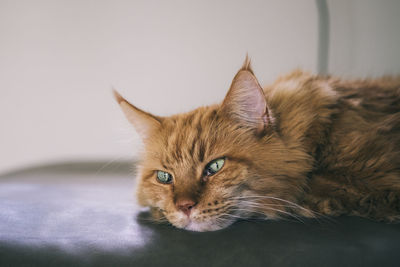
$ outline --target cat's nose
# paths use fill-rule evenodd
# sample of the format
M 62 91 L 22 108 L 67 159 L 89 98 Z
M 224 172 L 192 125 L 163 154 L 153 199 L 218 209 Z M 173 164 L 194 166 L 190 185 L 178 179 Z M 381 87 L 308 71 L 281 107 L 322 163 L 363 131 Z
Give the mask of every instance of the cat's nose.
M 192 209 L 197 203 L 192 200 L 188 199 L 180 199 L 176 201 L 176 204 L 177 208 L 183 212 L 188 216 L 189 216 Z

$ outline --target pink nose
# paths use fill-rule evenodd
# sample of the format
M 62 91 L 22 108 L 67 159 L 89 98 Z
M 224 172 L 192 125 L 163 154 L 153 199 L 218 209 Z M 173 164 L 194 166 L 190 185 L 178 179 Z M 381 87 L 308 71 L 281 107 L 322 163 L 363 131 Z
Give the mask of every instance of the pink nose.
M 178 199 L 176 202 L 176 207 L 183 212 L 188 216 L 189 216 L 192 209 L 196 204 L 193 200 L 187 199 Z

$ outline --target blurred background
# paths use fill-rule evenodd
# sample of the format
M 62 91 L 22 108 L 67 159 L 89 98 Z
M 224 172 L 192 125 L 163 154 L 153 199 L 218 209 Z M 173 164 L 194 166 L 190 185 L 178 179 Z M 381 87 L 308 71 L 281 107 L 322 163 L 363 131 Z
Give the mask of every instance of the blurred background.
M 254 71 L 262 84 L 270 83 L 278 76 L 296 68 L 302 68 L 313 73 L 326 73 L 348 77 L 363 77 L 400 73 L 400 0 L 298 0 L 188 1 L 180 0 L 156 1 L 24 0 L 0 0 L 0 173 L 21 167 L 50 162 L 99 160 L 111 162 L 130 159 L 138 155 L 140 139 L 125 119 L 111 95 L 111 87 L 115 88 L 132 103 L 145 110 L 158 115 L 168 115 L 189 110 L 199 106 L 216 103 L 222 100 L 236 71 L 240 68 L 247 52 L 252 59 Z

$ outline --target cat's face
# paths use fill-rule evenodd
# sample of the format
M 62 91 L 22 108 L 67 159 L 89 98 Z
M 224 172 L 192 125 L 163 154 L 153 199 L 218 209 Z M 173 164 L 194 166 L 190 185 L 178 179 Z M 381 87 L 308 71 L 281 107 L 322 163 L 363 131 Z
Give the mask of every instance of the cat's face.
M 237 168 L 240 163 L 240 154 L 231 149 L 233 140 L 227 136 L 224 136 L 220 116 L 215 108 L 204 108 L 190 113 L 172 118 L 165 119 L 159 132 L 146 145 L 146 153 L 141 170 L 142 179 L 139 188 L 139 197 L 143 199 L 144 204 L 158 208 L 162 215 L 177 227 L 200 231 L 216 229 L 226 226 L 234 220 L 228 216 L 222 216 L 229 213 L 229 206 L 235 191 L 235 185 L 240 184 L 243 172 L 247 172 L 246 168 Z M 167 180 L 162 176 L 168 175 Z
M 240 205 L 240 197 L 246 189 L 246 181 L 249 176 L 254 176 L 252 158 L 249 151 L 253 151 L 250 146 L 251 141 L 256 146 L 258 138 L 245 130 L 236 127 L 219 112 L 217 107 L 199 108 L 190 113 L 163 119 L 162 127 L 145 144 L 145 154 L 140 171 L 141 179 L 138 188 L 139 199 L 144 205 L 154 207 L 159 214 L 177 227 L 197 231 L 216 230 L 227 226 L 245 213 L 246 206 Z
M 168 221 L 177 227 L 195 231 L 210 231 L 224 228 L 240 218 L 248 218 L 256 215 L 266 218 L 276 218 L 285 213 L 285 208 L 278 208 L 288 203 L 279 200 L 294 200 L 299 190 L 299 182 L 287 178 L 293 174 L 282 165 L 285 161 L 295 162 L 298 155 L 291 153 L 272 128 L 273 118 L 267 106 L 264 94 L 248 65 L 245 65 L 236 76 L 226 97 L 221 105 L 200 108 L 188 113 L 167 117 L 157 117 L 137 109 L 116 93 L 117 99 L 126 115 L 143 138 L 145 146 L 145 151 L 139 168 L 138 197 L 140 204 L 151 207 L 155 218 Z

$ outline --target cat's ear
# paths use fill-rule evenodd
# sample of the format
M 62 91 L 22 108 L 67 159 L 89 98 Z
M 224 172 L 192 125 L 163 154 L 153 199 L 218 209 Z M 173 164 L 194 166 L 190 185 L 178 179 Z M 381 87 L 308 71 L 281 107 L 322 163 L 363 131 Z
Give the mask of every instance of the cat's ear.
M 128 120 L 134 127 L 142 139 L 146 139 L 149 135 L 151 131 L 158 129 L 161 125 L 161 118 L 155 116 L 140 109 L 136 107 L 130 103 L 125 99 L 115 90 L 113 90 L 114 97 L 116 99 L 125 115 Z
M 268 107 L 264 93 L 255 76 L 250 66 L 250 61 L 247 56 L 243 66 L 237 73 L 233 80 L 230 88 L 222 104 L 222 109 L 237 121 L 255 129 L 257 133 L 262 133 L 272 121 L 271 114 Z

